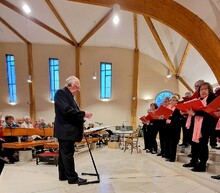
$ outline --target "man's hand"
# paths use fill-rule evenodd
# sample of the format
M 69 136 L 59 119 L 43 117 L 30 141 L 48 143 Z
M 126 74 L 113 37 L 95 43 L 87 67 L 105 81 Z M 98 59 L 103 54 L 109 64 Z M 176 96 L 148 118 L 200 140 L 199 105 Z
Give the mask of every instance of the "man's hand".
M 85 112 L 85 117 L 84 118 L 90 119 L 92 117 L 92 113 L 88 112 Z

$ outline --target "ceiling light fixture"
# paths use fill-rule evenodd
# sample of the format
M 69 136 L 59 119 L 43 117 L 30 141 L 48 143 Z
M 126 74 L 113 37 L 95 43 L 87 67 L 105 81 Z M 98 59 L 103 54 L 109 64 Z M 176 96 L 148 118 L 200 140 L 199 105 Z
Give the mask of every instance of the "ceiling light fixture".
M 29 14 L 31 11 L 30 7 L 26 4 L 24 4 L 23 7 L 22 7 L 25 13 Z
M 9 104 L 14 106 L 15 104 L 16 106 L 16 102 L 9 102 Z
M 167 76 L 165 77 L 170 78 L 171 76 L 171 72 L 169 68 L 167 71 Z
M 28 83 L 32 83 L 32 79 L 31 75 L 28 75 L 27 81 Z
M 120 8 L 119 4 L 115 3 L 113 6 L 113 21 L 115 25 L 116 23 L 116 26 L 119 22 L 119 14 Z
M 93 79 L 96 80 L 97 78 L 96 73 L 97 72 L 93 71 Z

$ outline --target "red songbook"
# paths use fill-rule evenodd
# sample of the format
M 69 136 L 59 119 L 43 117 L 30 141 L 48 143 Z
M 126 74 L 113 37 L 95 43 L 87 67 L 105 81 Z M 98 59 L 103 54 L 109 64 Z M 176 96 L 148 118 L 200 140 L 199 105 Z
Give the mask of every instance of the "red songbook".
M 144 122 L 145 122 L 149 120 L 150 120 L 154 119 L 149 115 L 145 116 L 143 116 L 139 119 Z
M 153 119 L 149 114 L 144 118 L 147 120 L 152 120 Z
M 202 110 L 208 113 L 217 118 L 220 118 L 220 117 L 217 116 L 213 113 L 219 110 L 220 106 L 220 94 L 219 96 L 215 98 L 212 102 L 203 108 Z
M 198 91 L 197 91 L 190 97 L 182 97 L 183 99 L 184 100 L 180 102 L 185 102 L 195 99 L 199 98 Z
M 200 110 L 202 110 L 204 106 L 201 101 L 202 100 L 196 99 L 182 103 L 177 104 L 176 107 L 178 109 L 183 112 L 187 112 L 187 110 L 192 109 L 195 111 Z
M 145 116 L 141 116 L 143 117 L 140 117 L 140 119 L 142 122 L 146 122 L 147 120 L 146 121 Z
M 153 113 L 154 112 L 149 112 L 149 114 L 152 118 L 153 116 L 153 119 L 160 119 L 160 117 L 165 117 L 163 118 L 168 119 L 171 115 L 173 112 L 172 110 L 167 108 L 162 105 Z

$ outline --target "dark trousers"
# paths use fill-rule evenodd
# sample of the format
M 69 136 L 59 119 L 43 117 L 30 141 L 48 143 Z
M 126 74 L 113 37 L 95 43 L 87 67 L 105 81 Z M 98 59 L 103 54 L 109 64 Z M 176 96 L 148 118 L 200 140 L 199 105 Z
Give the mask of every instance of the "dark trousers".
M 177 147 L 180 137 L 180 132 L 181 128 L 180 126 L 168 125 L 167 124 L 167 128 L 166 132 L 167 130 L 165 141 L 165 157 L 171 160 L 171 161 L 175 161 L 176 159 L 176 153 Z
M 164 120 L 160 120 L 159 125 L 158 123 L 159 134 L 160 144 L 161 154 L 164 155 L 165 153 L 165 136 L 166 128 L 166 124 Z
M 153 152 L 153 151 L 157 152 L 157 143 L 156 138 L 158 131 L 158 127 L 154 125 L 149 127 L 149 131 L 150 135 L 149 133 L 150 137 L 149 139 L 150 141 L 150 151 Z
M 3 170 L 4 166 L 4 164 L 5 164 L 3 160 L 1 158 L 0 161 L 0 176 Z
M 147 126 L 148 125 L 144 124 L 142 129 L 143 131 L 144 145 L 144 149 L 149 149 L 148 141 L 147 136 Z
M 74 146 L 75 142 L 71 141 L 67 141 L 61 140 L 59 138 L 59 164 L 58 162 L 59 179 L 62 180 L 66 179 L 69 181 L 74 181 L 78 179 L 78 175 L 75 170 L 74 155 L 75 150 Z
M 187 145 L 191 143 L 191 137 L 190 139 L 191 136 L 190 131 L 186 128 L 185 124 L 186 125 L 187 118 L 185 117 L 183 117 L 181 121 L 182 132 L 183 136 L 182 143 L 183 145 Z
M 213 130 L 211 133 L 210 138 L 210 146 L 215 146 L 213 147 L 217 146 L 217 130 Z
M 193 142 L 192 145 L 192 157 L 191 162 L 194 164 L 200 163 L 198 164 L 205 167 L 206 164 L 209 156 L 208 145 L 208 137 L 202 137 L 201 139 L 200 137 L 199 143 L 197 143 Z
M 0 163 L 0 176 L 2 172 L 4 167 L 5 162 L 2 160 L 5 156 L 3 151 L 2 150 L 2 143 L 0 140 L 0 158 L 1 156 Z

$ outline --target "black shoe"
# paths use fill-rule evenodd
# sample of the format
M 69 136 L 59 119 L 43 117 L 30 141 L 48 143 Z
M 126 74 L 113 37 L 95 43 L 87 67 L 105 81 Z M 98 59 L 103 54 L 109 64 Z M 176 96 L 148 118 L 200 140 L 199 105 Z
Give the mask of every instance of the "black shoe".
M 215 149 L 219 150 L 220 149 L 219 145 L 218 147 L 215 147 Z
M 194 164 L 190 162 L 186 164 L 183 164 L 183 167 L 195 167 L 195 164 Z
M 175 162 L 175 159 L 170 159 L 169 162 Z
M 151 154 L 156 154 L 158 152 L 154 151 L 151 151 Z
M 216 175 L 218 176 L 211 176 L 211 178 L 215 179 L 220 180 L 220 175 Z
M 160 153 L 158 153 L 157 156 L 162 156 L 162 154 Z
M 68 179 L 68 183 L 71 184 L 85 184 L 87 181 L 87 179 L 83 179 L 78 177 L 78 179 L 74 181 L 69 181 Z
M 190 157 L 192 158 L 192 154 L 191 153 L 187 156 Z
M 146 149 L 146 153 L 150 153 L 150 150 L 148 149 Z
M 191 169 L 191 171 L 198 172 L 205 172 L 206 170 L 206 166 L 202 166 L 199 165 L 195 166 L 195 167 Z
M 184 146 L 184 144 L 180 144 L 177 146 Z
M 3 159 L 5 158 L 0 157 L 0 161 L 5 164 L 5 163 L 9 163 L 9 160 Z

